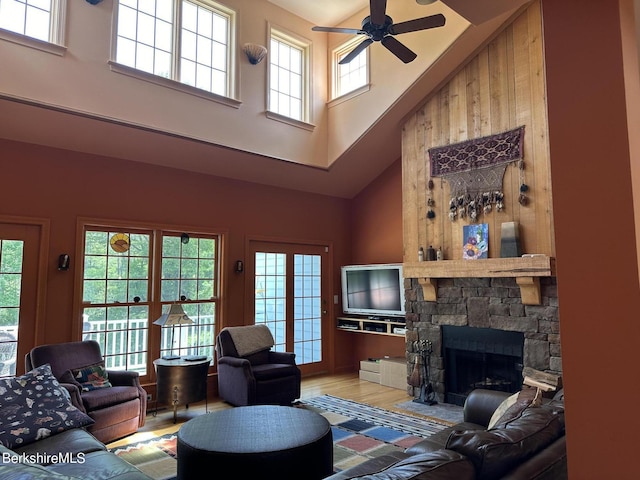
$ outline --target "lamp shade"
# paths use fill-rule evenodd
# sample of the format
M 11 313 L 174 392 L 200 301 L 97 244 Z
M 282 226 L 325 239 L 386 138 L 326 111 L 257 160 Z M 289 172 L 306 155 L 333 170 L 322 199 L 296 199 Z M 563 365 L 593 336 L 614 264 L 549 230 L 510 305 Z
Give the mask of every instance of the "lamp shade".
M 176 325 L 189 324 L 194 323 L 192 319 L 190 319 L 184 311 L 182 305 L 176 303 L 170 305 L 170 310 L 162 315 L 152 323 L 162 326 L 169 325 Z

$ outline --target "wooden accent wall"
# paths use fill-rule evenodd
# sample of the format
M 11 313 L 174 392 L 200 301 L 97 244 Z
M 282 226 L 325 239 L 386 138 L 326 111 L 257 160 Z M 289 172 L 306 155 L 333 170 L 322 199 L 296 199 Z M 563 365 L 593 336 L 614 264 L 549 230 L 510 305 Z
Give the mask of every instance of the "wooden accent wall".
M 528 187 L 528 205 L 522 207 L 518 201 L 520 190 L 520 173 L 517 163 L 508 164 L 503 181 L 506 207 L 500 212 L 479 215 L 477 223 L 489 223 L 489 258 L 500 257 L 500 231 L 502 222 L 519 221 L 522 253 L 539 253 L 554 257 L 554 237 L 542 36 L 541 7 L 539 2 L 535 2 L 472 59 L 405 122 L 402 141 L 404 262 L 416 262 L 419 247 L 441 247 L 446 260 L 458 260 L 462 258 L 462 226 L 469 223 L 469 218 L 450 221 L 449 216 L 449 185 L 442 178 L 433 178 L 434 188 L 430 193 L 427 187 L 430 176 L 428 149 L 502 132 L 525 125 L 524 150 L 524 181 Z M 434 201 L 435 218 L 427 219 L 429 194 Z

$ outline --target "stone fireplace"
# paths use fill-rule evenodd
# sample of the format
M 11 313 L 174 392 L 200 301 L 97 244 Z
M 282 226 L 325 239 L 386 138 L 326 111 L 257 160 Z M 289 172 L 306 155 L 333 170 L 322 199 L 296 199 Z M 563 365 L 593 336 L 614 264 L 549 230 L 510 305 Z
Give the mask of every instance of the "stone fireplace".
M 470 388 L 488 388 L 515 392 L 521 388 L 522 368 L 529 367 L 558 375 L 562 374 L 556 277 L 540 277 L 541 305 L 526 305 L 522 303 L 520 289 L 514 277 L 498 277 L 494 278 L 463 278 L 439 279 L 436 301 L 424 301 L 422 284 L 415 278 L 405 279 L 406 297 L 406 353 L 409 372 L 418 354 L 416 341 L 429 340 L 433 346 L 429 360 L 429 379 L 439 402 L 463 404 Z M 409 394 L 419 397 L 419 388 L 409 386 Z

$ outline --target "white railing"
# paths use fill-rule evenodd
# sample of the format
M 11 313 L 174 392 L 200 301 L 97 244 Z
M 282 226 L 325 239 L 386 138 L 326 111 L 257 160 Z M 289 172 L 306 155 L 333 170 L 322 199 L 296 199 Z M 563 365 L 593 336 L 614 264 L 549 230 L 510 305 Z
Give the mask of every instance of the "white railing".
M 106 331 L 100 327 L 105 321 L 85 321 L 83 328 L 83 340 L 95 340 L 100 343 L 105 362 L 106 368 L 117 370 L 126 369 L 136 371 L 142 375 L 146 374 L 147 359 L 148 332 L 147 327 L 148 319 L 134 319 L 130 320 L 110 320 L 106 322 Z M 128 364 L 124 362 L 128 359 Z
M 83 340 L 93 339 L 100 343 L 106 362 L 106 367 L 110 369 L 124 369 L 136 371 L 142 375 L 146 374 L 148 346 L 148 319 L 136 319 L 134 320 L 111 320 L 106 322 L 106 331 L 101 328 L 105 321 L 86 321 L 84 325 Z M 201 336 L 206 336 L 210 338 L 213 346 L 215 335 L 215 325 L 205 323 L 201 325 L 195 324 L 175 328 L 176 338 L 173 339 L 174 353 L 181 355 L 207 354 L 213 357 L 213 347 L 209 348 L 210 352 L 202 352 L 197 340 Z M 172 332 L 168 326 L 162 334 L 161 349 L 164 353 L 172 350 Z M 201 321 L 212 321 L 213 317 L 200 317 Z M 105 335 L 107 342 L 103 341 Z M 129 363 L 125 364 L 127 357 Z

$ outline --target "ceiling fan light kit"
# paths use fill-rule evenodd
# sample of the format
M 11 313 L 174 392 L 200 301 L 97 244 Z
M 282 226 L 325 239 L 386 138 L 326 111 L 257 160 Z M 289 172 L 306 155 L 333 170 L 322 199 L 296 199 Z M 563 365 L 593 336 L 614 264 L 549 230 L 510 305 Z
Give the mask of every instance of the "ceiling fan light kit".
M 379 42 L 404 63 L 409 63 L 417 57 L 415 53 L 394 37 L 396 35 L 444 26 L 446 21 L 444 15 L 438 14 L 394 24 L 392 18 L 386 15 L 386 0 L 370 0 L 370 15 L 364 18 L 360 29 L 315 26 L 311 30 L 332 33 L 340 33 L 364 35 L 368 36 L 338 63 L 347 64 L 355 58 L 365 49 L 374 42 Z M 436 0 L 416 0 L 420 5 L 432 3 Z

